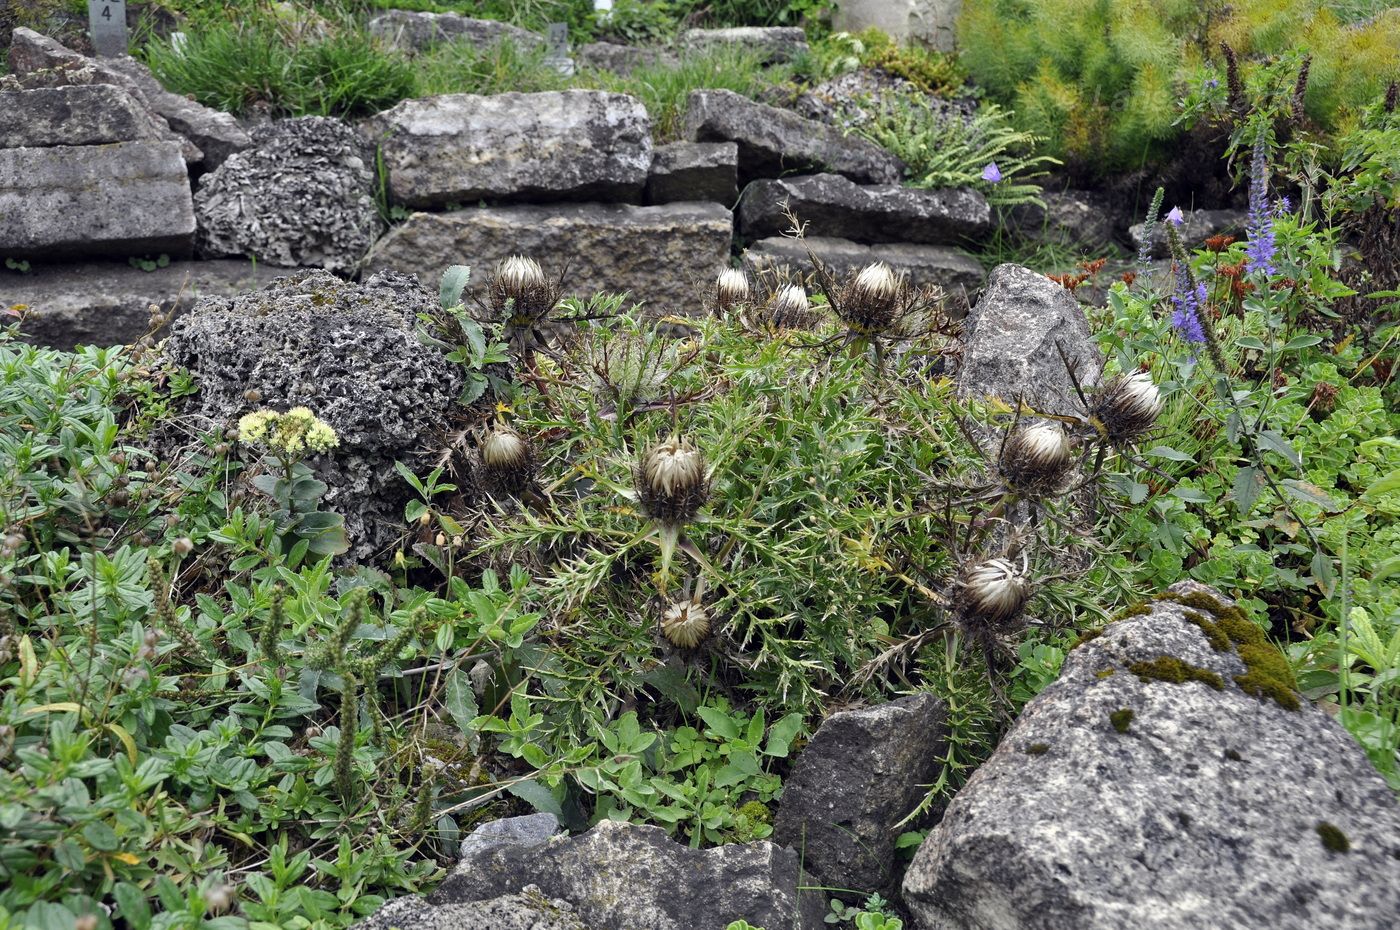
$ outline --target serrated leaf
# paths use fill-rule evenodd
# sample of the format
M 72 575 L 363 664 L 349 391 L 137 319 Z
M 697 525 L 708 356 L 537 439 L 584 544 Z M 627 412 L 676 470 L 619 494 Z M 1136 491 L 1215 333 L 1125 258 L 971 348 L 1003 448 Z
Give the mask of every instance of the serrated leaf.
M 1325 490 L 1308 482 L 1292 479 L 1283 479 L 1281 484 L 1290 495 L 1303 502 L 1313 504 L 1330 513 L 1336 512 L 1341 509 Z
M 1274 430 L 1263 430 L 1258 433 L 1260 447 L 1279 453 L 1285 457 L 1296 466 L 1301 466 L 1301 456 L 1281 434 Z
M 1146 455 L 1164 458 L 1179 462 L 1191 463 L 1196 460 L 1190 455 L 1170 447 L 1159 445 L 1148 451 Z
M 1259 475 L 1259 469 L 1254 466 L 1247 466 L 1242 468 L 1237 472 L 1232 489 L 1232 496 L 1241 514 L 1249 513 L 1257 500 L 1262 488 L 1262 482 Z
M 447 677 L 444 693 L 444 704 L 460 730 L 465 734 L 473 734 L 477 731 L 472 725 L 473 720 L 480 714 L 475 694 L 471 686 L 470 676 L 459 668 L 455 668 Z
M 563 818 L 563 811 L 561 806 L 552 791 L 534 779 L 526 779 L 506 787 L 507 792 L 531 805 L 535 810 L 541 813 L 550 813 L 559 818 Z
M 443 273 L 440 283 L 440 304 L 444 310 L 462 304 L 462 296 L 469 282 L 471 272 L 469 267 L 464 265 L 452 265 Z

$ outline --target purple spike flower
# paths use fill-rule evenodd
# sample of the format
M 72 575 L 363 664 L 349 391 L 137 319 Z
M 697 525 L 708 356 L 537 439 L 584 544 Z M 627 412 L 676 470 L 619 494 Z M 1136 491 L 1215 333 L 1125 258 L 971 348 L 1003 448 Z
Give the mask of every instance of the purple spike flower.
M 1276 252 L 1275 234 L 1273 227 L 1274 213 L 1268 202 L 1268 181 L 1269 175 L 1267 131 L 1261 126 L 1254 146 L 1250 177 L 1248 243 L 1245 250 L 1250 272 L 1262 271 L 1265 275 L 1273 275 L 1277 270 L 1273 260 Z
M 1175 291 L 1171 299 L 1176 309 L 1171 318 L 1172 327 L 1189 343 L 1202 344 L 1206 339 L 1200 315 L 1206 303 L 1207 292 L 1205 283 L 1198 283 L 1193 288 L 1185 267 L 1177 266 L 1175 276 Z
M 1003 180 L 1003 176 L 999 168 L 995 162 L 990 162 L 984 168 L 981 174 L 981 178 L 985 181 L 992 183 L 998 183 Z

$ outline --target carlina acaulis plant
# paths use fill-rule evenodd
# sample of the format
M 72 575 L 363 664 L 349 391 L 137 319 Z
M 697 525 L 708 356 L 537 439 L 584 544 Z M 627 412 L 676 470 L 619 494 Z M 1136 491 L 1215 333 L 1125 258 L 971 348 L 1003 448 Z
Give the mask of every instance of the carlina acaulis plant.
M 683 597 L 670 603 L 661 616 L 661 630 L 664 637 L 673 645 L 681 649 L 693 649 L 709 635 L 711 628 L 711 622 L 709 614 L 703 603 L 703 580 L 697 587 L 695 594 L 690 597 Z
M 1143 372 L 1117 374 L 1094 397 L 1090 411 L 1091 424 L 1102 437 L 1114 445 L 1124 445 L 1138 440 L 1153 428 L 1163 408 L 1161 393 L 1149 373 Z
M 1062 426 L 1054 422 L 1044 421 L 1016 427 L 1003 443 L 998 464 L 998 471 L 1010 489 L 1017 494 L 1041 494 L 1057 490 L 1071 465 L 1072 459 L 1068 437 Z
M 751 288 L 748 277 L 741 269 L 727 268 L 720 272 L 716 282 L 715 297 L 716 315 L 722 318 L 726 317 L 737 309 L 748 304 L 751 297 Z
M 861 337 L 879 335 L 888 331 L 896 322 L 902 287 L 902 281 L 886 263 L 878 262 L 865 266 L 848 281 L 835 305 L 837 314 L 854 335 Z
M 639 458 L 633 468 L 633 482 L 637 501 L 646 515 L 653 521 L 659 534 L 662 559 L 661 576 L 664 585 L 675 550 L 681 542 L 685 526 L 695 518 L 708 499 L 711 483 L 707 464 L 701 452 L 688 437 L 672 436 L 649 447 Z
M 974 625 L 983 630 L 996 631 L 1008 631 L 1023 611 L 1030 594 L 1030 583 L 1025 573 L 1021 571 L 1008 559 L 997 557 L 973 564 L 962 572 L 957 580 L 954 601 L 956 612 L 965 625 Z
M 517 255 L 503 260 L 496 268 L 491 287 L 493 308 L 507 325 L 530 325 L 541 318 L 553 308 L 554 301 L 553 290 L 550 286 L 541 267 L 534 259 Z
M 778 287 L 761 306 L 751 308 L 742 318 L 743 325 L 752 330 L 763 331 L 778 331 L 811 326 L 816 316 L 806 292 L 801 285 L 791 284 Z
M 479 443 L 480 469 L 483 486 L 493 494 L 518 496 L 530 486 L 534 478 L 536 462 L 531 443 L 513 428 L 504 424 L 496 424 L 488 429 Z

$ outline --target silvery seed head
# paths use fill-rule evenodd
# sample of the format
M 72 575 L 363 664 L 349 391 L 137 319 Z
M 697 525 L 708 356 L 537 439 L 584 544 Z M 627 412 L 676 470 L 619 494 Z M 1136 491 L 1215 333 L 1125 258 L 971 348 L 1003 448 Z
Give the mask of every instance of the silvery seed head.
M 863 268 L 845 287 L 837 306 L 842 319 L 855 331 L 862 334 L 877 334 L 889 329 L 896 317 L 902 281 L 889 266 L 882 262 L 876 262 Z
M 496 279 L 507 292 L 520 292 L 529 288 L 541 286 L 545 283 L 545 277 L 539 264 L 531 258 L 517 255 L 504 260 L 496 268 Z
M 662 633 L 669 642 L 681 649 L 694 649 L 710 632 L 710 619 L 703 605 L 693 600 L 685 599 L 673 602 L 664 613 L 661 622 Z
M 1013 490 L 1025 493 L 1043 492 L 1055 489 L 1071 465 L 1071 452 L 1067 434 L 1057 422 L 1041 422 L 1017 428 L 1007 439 L 1003 446 L 999 464 L 999 472 Z
M 727 268 L 719 274 L 716 285 L 716 306 L 721 314 L 727 313 L 735 307 L 749 302 L 751 291 L 748 279 L 742 270 Z
M 649 517 L 663 524 L 680 525 L 692 520 L 708 498 L 709 480 L 706 464 L 701 453 L 687 437 L 672 437 L 650 447 L 641 457 L 634 469 L 634 486 L 639 500 Z
M 556 290 L 547 280 L 539 264 L 530 257 L 513 256 L 498 264 L 491 286 L 492 308 L 509 327 L 528 328 L 540 321 L 552 310 L 557 298 Z
M 534 475 L 534 456 L 529 442 L 511 427 L 504 425 L 496 425 L 484 436 L 479 447 L 483 483 L 490 490 L 497 493 L 518 494 L 528 486 Z
M 1028 599 L 1030 588 L 1028 579 L 1019 573 L 1011 562 L 1003 558 L 993 558 L 972 566 L 965 571 L 958 582 L 957 606 L 963 616 L 986 624 L 994 628 L 1002 627 L 1019 616 Z
M 1116 375 L 1095 397 L 1091 414 L 1110 442 L 1127 443 L 1139 438 L 1153 427 L 1163 408 L 1163 401 L 1159 390 L 1149 374 L 1142 372 Z

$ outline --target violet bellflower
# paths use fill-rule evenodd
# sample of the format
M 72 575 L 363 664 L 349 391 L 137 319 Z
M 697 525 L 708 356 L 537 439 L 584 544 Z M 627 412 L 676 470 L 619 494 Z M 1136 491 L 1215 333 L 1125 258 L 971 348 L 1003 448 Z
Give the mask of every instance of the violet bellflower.
M 1261 271 L 1266 275 L 1273 275 L 1277 270 L 1273 260 L 1276 252 L 1276 244 L 1273 223 L 1275 213 L 1268 201 L 1268 180 L 1269 172 L 1267 139 L 1266 130 L 1261 127 L 1256 138 L 1251 166 L 1249 201 L 1248 243 L 1246 249 L 1248 268 L 1251 272 Z
M 1199 283 L 1192 286 L 1191 280 L 1184 267 L 1177 265 L 1175 277 L 1175 290 L 1171 299 L 1176 309 L 1171 318 L 1172 326 L 1186 342 L 1196 344 L 1206 343 L 1206 338 L 1201 317 L 1208 296 L 1205 283 Z
M 1003 175 L 996 163 L 994 161 L 987 164 L 984 168 L 981 175 L 982 180 L 992 183 L 1000 183 L 1003 179 Z

